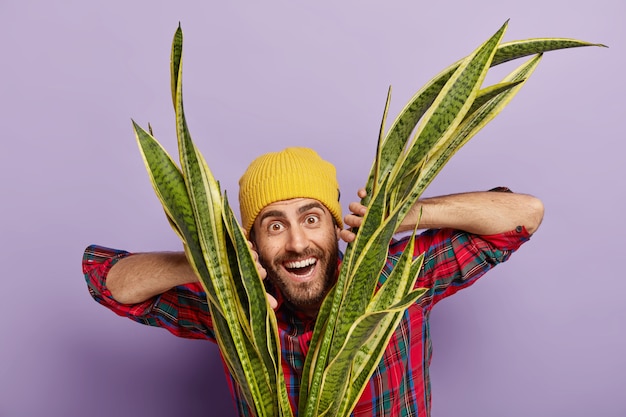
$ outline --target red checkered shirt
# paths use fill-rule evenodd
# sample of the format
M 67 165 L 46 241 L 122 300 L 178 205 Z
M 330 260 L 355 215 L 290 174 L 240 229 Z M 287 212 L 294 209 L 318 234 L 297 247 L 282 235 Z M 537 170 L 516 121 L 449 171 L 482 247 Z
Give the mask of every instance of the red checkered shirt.
M 427 293 L 408 309 L 391 339 L 382 359 L 370 380 L 353 412 L 352 416 L 404 416 L 425 417 L 430 415 L 430 385 L 428 369 L 432 352 L 428 320 L 432 306 L 442 299 L 470 285 L 495 265 L 508 259 L 511 253 L 531 237 L 522 226 L 509 232 L 488 236 L 478 236 L 450 229 L 428 230 L 416 237 L 415 256 L 425 252 L 423 267 L 418 277 L 417 286 L 428 288 Z M 147 325 L 165 328 L 176 336 L 215 341 L 204 291 L 198 283 L 176 287 L 156 297 L 134 305 L 126 305 L 115 302 L 106 286 L 106 274 L 117 260 L 131 253 L 92 245 L 85 250 L 83 261 L 83 269 L 90 292 L 94 299 L 118 314 Z M 276 311 L 282 351 L 282 364 L 292 408 L 296 417 L 301 375 L 315 321 L 295 313 L 281 304 Z M 406 245 L 408 238 L 392 241 L 389 247 L 387 263 L 379 279 L 383 282 Z M 241 416 L 252 415 L 231 376 L 231 387 Z

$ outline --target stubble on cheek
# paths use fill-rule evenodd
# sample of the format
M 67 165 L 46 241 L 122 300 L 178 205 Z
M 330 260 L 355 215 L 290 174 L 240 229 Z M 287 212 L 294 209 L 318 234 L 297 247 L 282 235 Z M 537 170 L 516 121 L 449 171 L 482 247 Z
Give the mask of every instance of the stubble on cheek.
M 260 261 L 267 271 L 267 278 L 274 286 L 280 290 L 282 294 L 288 302 L 296 306 L 310 306 L 320 304 L 334 283 L 337 261 L 336 251 L 334 256 L 316 252 L 305 254 L 301 257 L 314 256 L 318 259 L 316 277 L 314 280 L 306 282 L 296 282 L 289 277 L 283 266 L 286 257 L 276 259 L 275 261 L 270 263 L 260 256 Z

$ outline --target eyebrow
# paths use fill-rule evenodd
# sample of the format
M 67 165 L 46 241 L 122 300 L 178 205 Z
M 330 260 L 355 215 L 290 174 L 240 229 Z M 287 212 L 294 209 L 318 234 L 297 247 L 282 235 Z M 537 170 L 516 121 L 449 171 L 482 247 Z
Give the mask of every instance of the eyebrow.
M 298 209 L 298 213 L 301 214 L 314 208 L 318 208 L 324 211 L 324 206 L 320 203 L 316 201 L 317 202 L 312 202 L 303 206 Z
M 266 218 L 271 217 L 282 217 L 282 218 L 286 217 L 285 211 L 278 210 L 269 210 L 261 215 L 258 222 L 262 223 Z M 298 208 L 298 214 L 304 213 L 314 208 L 318 208 L 324 211 L 324 207 L 321 203 L 317 202 L 312 202 L 310 203 Z

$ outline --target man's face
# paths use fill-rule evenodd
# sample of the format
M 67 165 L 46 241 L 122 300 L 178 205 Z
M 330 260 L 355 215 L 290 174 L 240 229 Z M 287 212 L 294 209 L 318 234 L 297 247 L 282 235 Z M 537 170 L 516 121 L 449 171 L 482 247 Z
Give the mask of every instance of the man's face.
M 297 198 L 273 203 L 265 207 L 258 215 L 253 225 L 255 246 L 261 263 L 267 271 L 269 280 L 275 285 L 290 304 L 308 314 L 315 315 L 328 291 L 335 282 L 338 257 L 338 243 L 337 234 L 338 230 L 328 209 L 317 200 L 305 198 Z

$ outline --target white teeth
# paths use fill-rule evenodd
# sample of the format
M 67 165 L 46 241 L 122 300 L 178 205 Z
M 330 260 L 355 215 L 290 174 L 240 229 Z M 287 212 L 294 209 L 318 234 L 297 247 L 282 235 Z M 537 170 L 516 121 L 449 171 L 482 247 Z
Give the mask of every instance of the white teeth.
M 297 261 L 285 263 L 285 267 L 292 269 L 299 268 L 303 268 L 312 265 L 316 263 L 316 259 L 314 258 L 308 258 L 308 259 Z

